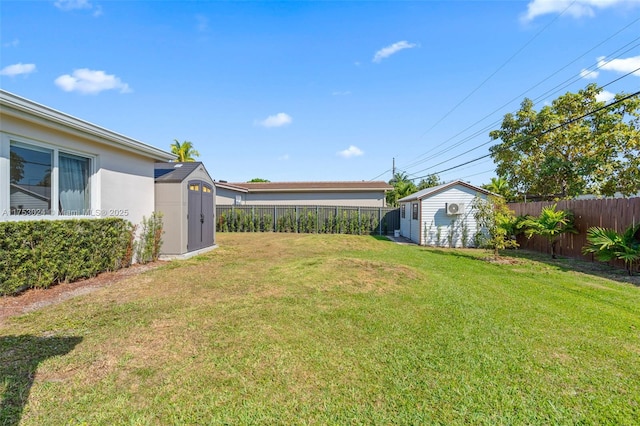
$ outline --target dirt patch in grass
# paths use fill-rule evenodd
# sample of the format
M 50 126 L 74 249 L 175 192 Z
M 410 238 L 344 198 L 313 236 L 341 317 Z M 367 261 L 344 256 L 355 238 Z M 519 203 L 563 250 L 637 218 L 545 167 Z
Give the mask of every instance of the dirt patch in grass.
M 112 272 L 106 272 L 94 277 L 69 283 L 62 283 L 46 289 L 31 289 L 19 294 L 15 296 L 4 296 L 0 297 L 0 323 L 4 322 L 9 317 L 26 313 L 51 305 L 57 304 L 74 297 L 90 293 L 96 290 L 138 274 L 154 269 L 166 263 L 163 261 L 159 261 L 142 265 L 137 264 L 127 268 Z
M 404 282 L 419 278 L 419 272 L 407 266 L 354 258 L 329 258 L 318 262 L 314 265 L 304 265 L 310 268 L 317 268 L 320 276 L 325 276 L 334 284 L 333 288 L 352 293 L 367 293 L 371 292 L 380 294 L 398 289 Z M 323 288 L 332 288 L 326 286 L 323 282 Z

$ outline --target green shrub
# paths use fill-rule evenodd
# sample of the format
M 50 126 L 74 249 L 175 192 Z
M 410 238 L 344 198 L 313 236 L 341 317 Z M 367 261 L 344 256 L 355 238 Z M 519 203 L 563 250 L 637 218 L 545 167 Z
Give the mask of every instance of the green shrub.
M 582 249 L 584 255 L 593 253 L 598 260 L 606 262 L 615 259 L 624 261 L 628 274 L 632 275 L 635 265 L 640 264 L 640 224 L 632 224 L 623 233 L 619 234 L 615 230 L 598 227 L 592 227 L 587 230 L 587 239 L 588 243 Z
M 143 217 L 139 239 L 135 244 L 136 261 L 142 264 L 158 260 L 162 243 L 163 226 L 162 217 L 162 213 L 158 212 L 154 212 L 149 218 Z
M 53 284 L 73 281 L 94 276 L 101 272 L 114 270 L 130 266 L 133 252 L 132 247 L 135 227 L 121 217 L 100 219 L 52 220 L 9 222 L 0 222 L 0 295 L 15 294 L 29 288 L 46 288 Z

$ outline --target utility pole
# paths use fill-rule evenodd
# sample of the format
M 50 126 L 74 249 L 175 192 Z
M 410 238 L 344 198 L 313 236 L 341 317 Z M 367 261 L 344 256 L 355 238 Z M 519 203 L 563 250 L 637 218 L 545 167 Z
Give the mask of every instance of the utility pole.
M 392 178 L 394 177 L 396 172 L 395 165 L 395 157 L 393 157 L 392 170 Z

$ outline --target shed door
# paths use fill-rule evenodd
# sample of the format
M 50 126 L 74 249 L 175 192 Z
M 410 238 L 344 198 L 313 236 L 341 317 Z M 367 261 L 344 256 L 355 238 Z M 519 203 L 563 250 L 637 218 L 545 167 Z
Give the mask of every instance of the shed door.
M 213 190 L 212 186 L 205 182 L 197 180 L 188 182 L 188 238 L 187 251 L 193 251 L 213 245 L 214 224 L 213 201 Z

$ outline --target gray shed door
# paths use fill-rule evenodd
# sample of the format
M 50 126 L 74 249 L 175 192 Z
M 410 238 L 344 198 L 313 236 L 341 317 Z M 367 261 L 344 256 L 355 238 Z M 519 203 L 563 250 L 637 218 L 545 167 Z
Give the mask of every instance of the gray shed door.
M 211 246 L 213 245 L 214 226 L 213 189 L 212 185 L 199 180 L 188 181 L 188 239 L 187 250 L 192 251 Z

